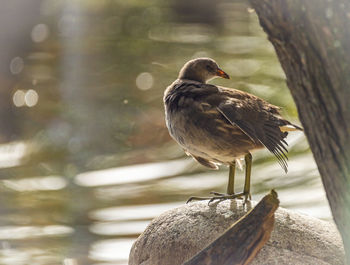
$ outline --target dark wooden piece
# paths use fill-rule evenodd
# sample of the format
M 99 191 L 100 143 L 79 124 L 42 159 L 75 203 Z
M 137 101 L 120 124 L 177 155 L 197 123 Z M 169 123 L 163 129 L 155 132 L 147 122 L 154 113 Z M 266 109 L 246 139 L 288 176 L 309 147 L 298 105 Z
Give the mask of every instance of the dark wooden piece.
M 344 242 L 348 264 L 350 264 L 350 29 L 350 2 L 346 0 L 249 0 L 258 15 L 260 23 L 274 47 L 287 78 L 287 82 L 298 109 L 299 115 L 312 151 L 319 169 L 333 216 Z
M 274 213 L 278 207 L 279 201 L 277 198 L 277 194 L 275 191 L 271 191 L 271 193 L 267 195 L 250 211 L 235 223 L 222 235 L 195 256 L 183 264 L 186 265 L 215 265 L 249 264 L 253 259 L 269 238 L 274 224 Z

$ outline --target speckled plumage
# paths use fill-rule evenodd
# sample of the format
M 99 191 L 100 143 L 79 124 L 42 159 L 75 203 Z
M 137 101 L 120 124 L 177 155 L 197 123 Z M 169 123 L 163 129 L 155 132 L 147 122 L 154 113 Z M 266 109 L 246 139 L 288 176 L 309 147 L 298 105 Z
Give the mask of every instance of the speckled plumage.
M 281 130 L 281 126 L 290 126 L 294 130 L 299 128 L 280 116 L 279 108 L 251 94 L 234 89 L 207 84 L 206 81 L 218 75 L 228 78 L 227 74 L 221 70 L 213 60 L 206 58 L 201 58 L 187 62 L 180 72 L 179 77 L 166 90 L 164 94 L 164 101 L 167 126 L 170 134 L 184 149 L 188 153 L 201 164 L 211 168 L 217 168 L 216 163 L 228 164 L 254 150 L 265 147 L 277 157 L 283 169 L 287 171 L 286 155 L 287 151 L 287 144 L 284 139 L 288 133 Z

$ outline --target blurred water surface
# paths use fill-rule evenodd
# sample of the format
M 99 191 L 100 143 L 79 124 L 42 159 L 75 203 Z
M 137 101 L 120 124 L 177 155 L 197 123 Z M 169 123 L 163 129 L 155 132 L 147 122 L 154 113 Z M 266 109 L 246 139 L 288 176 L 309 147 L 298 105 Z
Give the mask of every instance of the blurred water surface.
M 182 150 L 169 136 L 165 127 L 162 101 L 163 91 L 176 77 L 181 66 L 189 59 L 202 56 L 213 57 L 230 76 L 230 80 L 214 79 L 213 83 L 241 89 L 255 94 L 283 108 L 284 116 L 297 122 L 297 114 L 273 48 L 260 28 L 256 15 L 242 0 L 162 1 L 158 0 L 144 1 L 95 0 L 79 1 L 32 0 L 26 1 L 15 0 L 2 3 L 0 20 L 2 24 L 0 55 L 0 102 L 0 191 L 0 264 L 62 264 L 66 265 L 91 264 L 126 264 L 131 244 L 153 218 L 168 209 L 182 205 L 190 195 L 205 195 L 212 190 L 224 192 L 227 180 L 227 168 L 223 167 L 218 171 L 209 171 L 185 156 Z M 253 199 L 258 200 L 273 187 L 278 191 L 282 206 L 326 220 L 332 220 L 319 175 L 303 133 L 294 133 L 287 139 L 290 147 L 289 173 L 285 175 L 271 154 L 264 150 L 254 153 L 252 188 Z M 237 178 L 237 190 L 243 187 L 243 176 L 241 171 Z

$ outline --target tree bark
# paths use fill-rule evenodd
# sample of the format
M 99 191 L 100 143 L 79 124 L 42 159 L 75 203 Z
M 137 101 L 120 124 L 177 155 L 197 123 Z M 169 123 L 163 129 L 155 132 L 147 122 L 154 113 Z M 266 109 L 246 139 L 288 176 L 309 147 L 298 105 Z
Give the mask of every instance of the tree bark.
M 348 264 L 350 264 L 350 138 L 350 22 L 350 2 L 345 0 L 249 0 L 259 17 L 260 23 L 274 47 L 287 78 L 288 86 L 296 103 L 301 122 L 318 166 L 333 216 L 344 242 Z

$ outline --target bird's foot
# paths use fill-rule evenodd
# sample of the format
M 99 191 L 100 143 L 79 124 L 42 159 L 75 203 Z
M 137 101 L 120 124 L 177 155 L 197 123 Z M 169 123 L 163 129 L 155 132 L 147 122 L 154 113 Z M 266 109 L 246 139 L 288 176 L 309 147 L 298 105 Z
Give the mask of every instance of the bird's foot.
M 244 195 L 244 200 L 246 201 L 251 200 L 251 194 L 248 192 L 241 192 L 243 193 L 232 194 L 236 197 L 234 198 L 242 198 Z M 232 196 L 229 194 L 215 192 L 211 192 L 209 193 L 217 196 L 219 196 L 223 197 L 228 196 Z
M 245 199 L 244 199 L 246 203 L 248 200 L 251 200 L 251 196 L 250 192 L 245 193 L 243 192 Z
M 250 192 L 243 192 L 244 196 L 244 200 L 243 205 L 244 205 L 249 201 L 251 200 L 251 196 Z
M 216 192 L 211 192 L 209 193 L 214 195 L 216 196 L 208 197 L 190 197 L 187 201 L 186 203 L 188 203 L 194 200 L 209 200 L 208 205 L 212 202 L 216 200 L 221 201 L 229 199 L 233 199 L 245 197 L 245 203 L 248 199 L 248 197 L 251 198 L 250 193 L 245 194 L 245 193 L 227 194 L 220 193 Z

